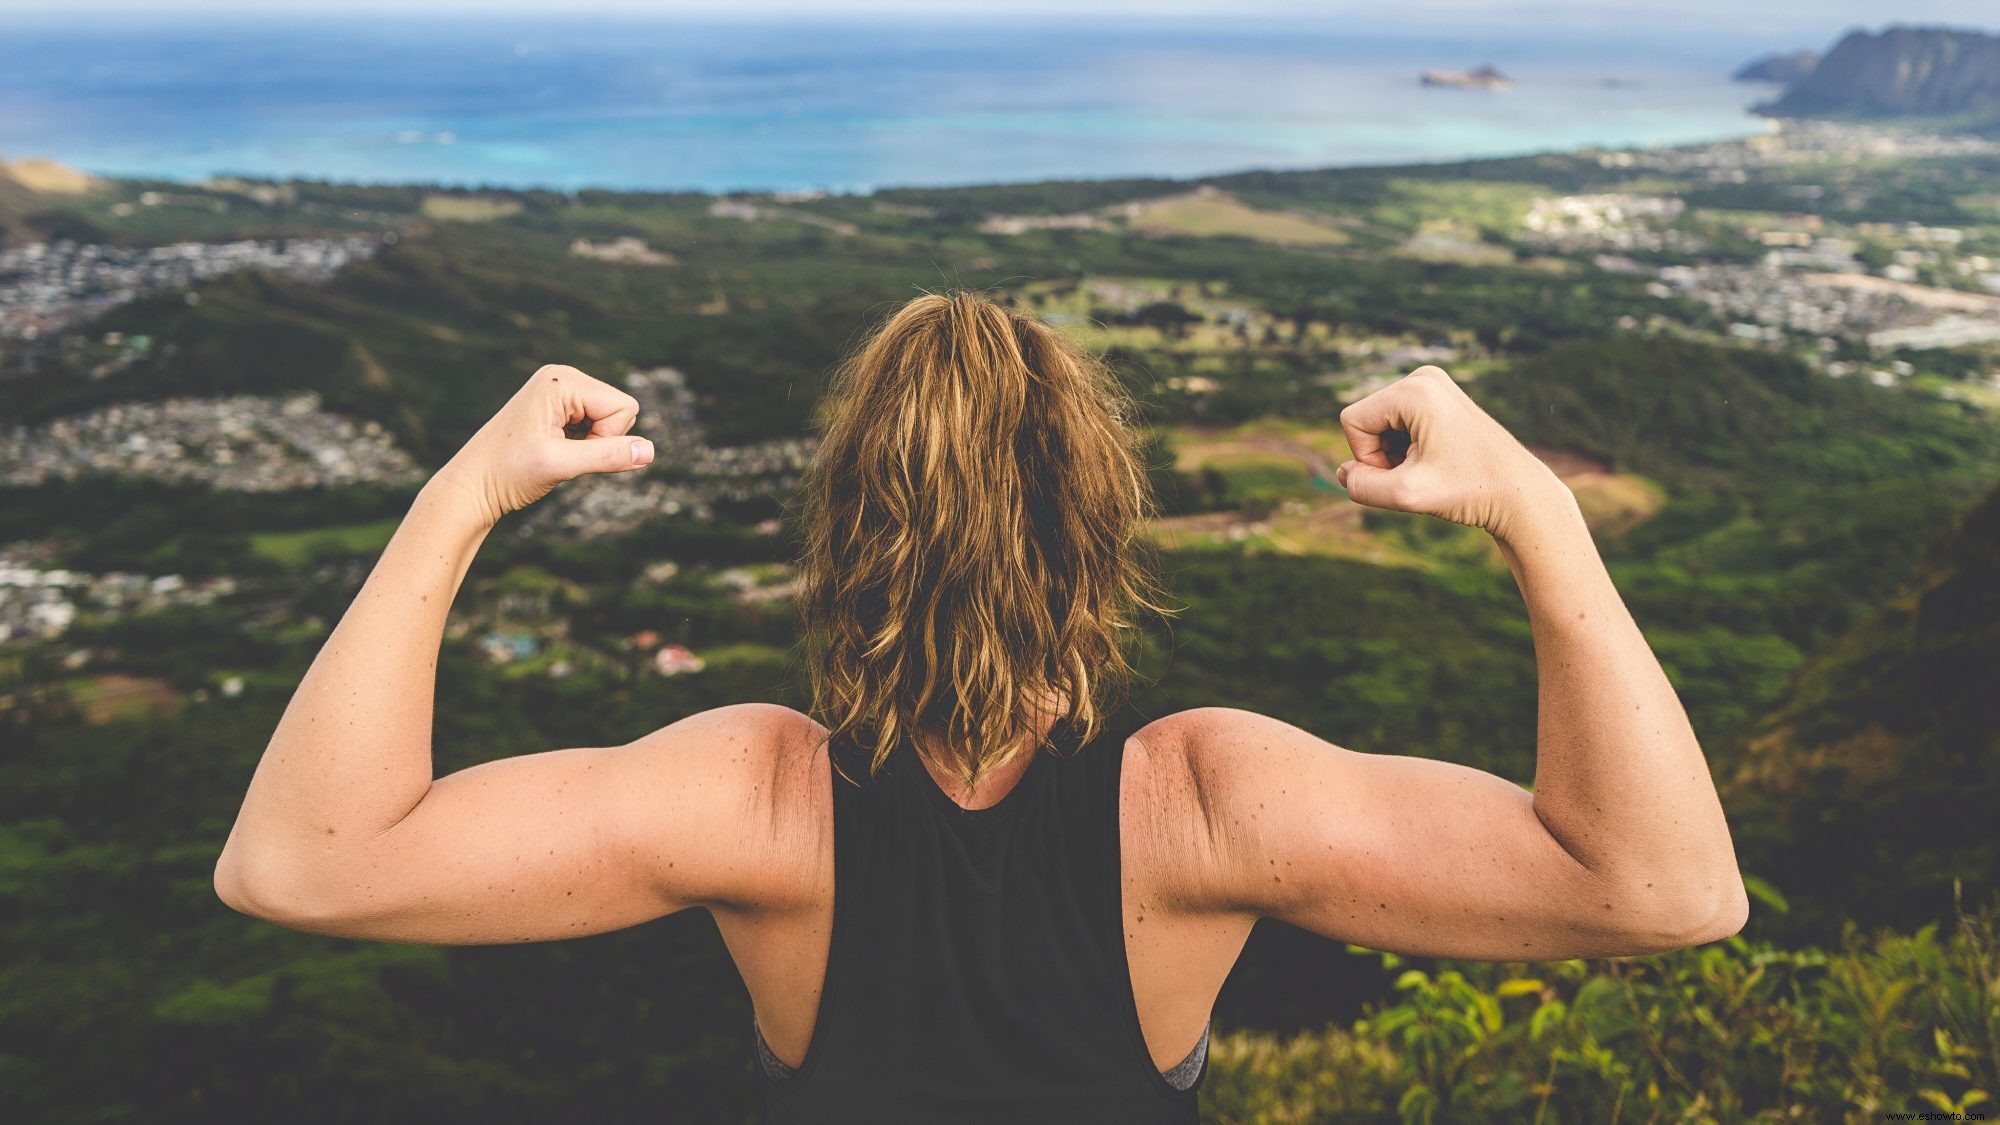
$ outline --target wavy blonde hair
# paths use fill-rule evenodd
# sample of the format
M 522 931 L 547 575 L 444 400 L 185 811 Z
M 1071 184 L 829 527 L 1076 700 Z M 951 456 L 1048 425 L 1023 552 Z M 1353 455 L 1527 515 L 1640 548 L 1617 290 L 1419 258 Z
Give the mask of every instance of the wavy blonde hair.
M 1042 322 L 973 292 L 920 295 L 887 317 L 838 368 L 817 411 L 821 440 L 801 492 L 803 533 L 798 592 L 813 709 L 833 739 L 851 733 L 872 750 L 871 775 L 901 739 L 923 736 L 943 743 L 926 757 L 968 789 L 1015 757 L 1040 750 L 1042 718 L 1067 718 L 1084 741 L 1102 729 L 1109 689 L 1127 687 L 1133 670 L 1123 651 L 1140 610 L 1177 613 L 1160 605 L 1140 531 L 1156 509 L 1136 434 L 1125 424 L 1133 405 L 1112 372 Z

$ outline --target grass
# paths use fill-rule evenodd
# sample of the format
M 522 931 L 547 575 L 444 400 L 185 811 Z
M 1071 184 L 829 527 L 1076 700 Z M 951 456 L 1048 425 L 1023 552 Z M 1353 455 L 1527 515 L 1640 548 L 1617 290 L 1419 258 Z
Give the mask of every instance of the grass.
M 443 195 L 433 195 L 425 198 L 421 205 L 421 212 L 425 217 L 441 221 L 482 222 L 503 218 L 519 213 L 524 206 L 515 200 Z
M 1988 411 L 2000 413 L 2000 385 L 1968 381 L 1950 380 L 1935 376 L 1920 376 L 1913 380 L 1915 386 L 1944 398 L 1965 402 Z
M 573 667 L 587 663 L 601 663 L 601 661 L 580 660 L 581 652 L 566 645 L 549 643 L 544 645 L 532 656 L 498 665 L 494 672 L 501 680 L 517 680 L 537 676 L 545 676 L 552 667 L 560 661 L 569 661 Z
M 1180 471 L 1191 473 L 1212 471 L 1222 477 L 1229 501 L 1244 505 L 1272 504 L 1285 499 L 1319 497 L 1338 489 L 1329 479 L 1334 467 L 1348 456 L 1345 440 L 1337 429 L 1319 428 L 1273 420 L 1262 420 L 1222 429 L 1177 427 L 1168 439 Z
M 1313 218 L 1291 212 L 1266 210 L 1251 206 L 1226 193 L 1210 190 L 1201 191 L 1132 204 L 1128 213 L 1132 227 L 1144 233 L 1206 237 L 1239 237 L 1288 246 L 1340 245 L 1349 242 L 1347 233 Z
M 1989 193 L 1959 196 L 1953 200 L 1954 204 L 1964 211 L 1990 219 L 2000 219 L 2000 193 Z
M 1180 471 L 1196 474 L 1210 469 L 1222 478 L 1226 500 L 1242 508 L 1158 520 L 1148 531 L 1155 542 L 1170 549 L 1239 549 L 1249 552 L 1340 557 L 1382 565 L 1436 569 L 1442 561 L 1365 528 L 1362 507 L 1352 502 L 1330 478 L 1335 466 L 1350 455 L 1343 433 L 1336 427 L 1311 425 L 1273 417 L 1227 427 L 1180 426 L 1169 430 L 1166 437 Z
M 395 519 L 298 531 L 251 533 L 250 546 L 252 555 L 290 567 L 302 566 L 327 556 L 350 556 L 374 554 L 385 547 L 400 521 Z
M 696 649 L 697 653 L 709 667 L 732 664 L 785 664 L 789 658 L 788 650 L 776 646 L 750 642 L 744 642 Z
M 1225 373 L 1231 368 L 1220 360 L 1241 355 L 1247 350 L 1236 325 L 1224 318 L 1239 312 L 1248 318 L 1244 327 L 1253 343 L 1246 347 L 1252 354 L 1262 351 L 1265 333 L 1275 327 L 1289 345 L 1294 330 L 1251 299 L 1232 296 L 1224 285 L 1151 278 L 1097 276 L 1079 284 L 1064 282 L 1033 282 L 1014 291 L 1036 315 L 1049 317 L 1052 324 L 1087 350 L 1098 352 L 1114 347 L 1141 350 L 1170 349 L 1176 354 L 1175 366 L 1188 374 L 1201 374 L 1206 360 L 1215 360 L 1212 373 Z M 1109 324 L 1090 319 L 1092 313 L 1115 303 L 1101 294 L 1101 286 L 1112 286 L 1139 294 L 1145 302 L 1172 301 L 1205 318 L 1204 322 L 1189 326 L 1184 335 L 1172 339 L 1156 327 Z M 1313 323 L 1308 336 L 1316 345 L 1331 346 L 1334 337 L 1325 323 Z
M 1397 179 L 1388 184 L 1394 198 L 1373 208 L 1369 216 L 1377 223 L 1413 232 L 1422 229 L 1426 224 L 1442 220 L 1508 237 L 1518 234 L 1532 199 L 1553 194 L 1541 185 L 1495 181 L 1459 181 L 1443 182 Z
M 1337 425 L 1317 425 L 1280 418 L 1266 417 L 1226 427 L 1183 425 L 1170 428 L 1166 433 L 1167 442 L 1176 451 L 1182 470 L 1194 471 L 1213 457 L 1253 451 L 1285 451 L 1285 455 L 1296 461 L 1309 454 L 1328 461 L 1327 471 L 1351 455 L 1344 434 Z
M 1172 426 L 1163 434 L 1181 473 L 1213 472 L 1222 478 L 1222 500 L 1236 508 L 1158 520 L 1149 532 L 1164 547 L 1186 549 L 1240 545 L 1244 550 L 1343 557 L 1380 564 L 1434 569 L 1454 565 L 1505 566 L 1504 559 L 1484 533 L 1428 518 L 1366 512 L 1330 480 L 1334 467 L 1351 455 L 1342 430 L 1336 427 L 1269 417 L 1229 427 Z M 1667 492 L 1656 482 L 1634 474 L 1609 472 L 1599 461 L 1573 454 L 1544 452 L 1543 456 L 1573 490 L 1587 523 L 1601 536 L 1618 535 L 1654 516 L 1664 504 Z
M 1736 228 L 1748 232 L 1759 232 L 1769 230 L 1800 230 L 1804 224 L 1800 216 L 1778 212 L 1728 208 L 1705 208 L 1693 208 L 1685 217 L 1693 223 Z
M 94 724 L 129 719 L 141 719 L 177 709 L 182 700 L 165 680 L 117 673 L 70 679 L 62 685 L 87 721 Z
M 1301 495 L 1311 490 L 1312 480 L 1305 468 L 1297 459 L 1275 454 L 1252 453 L 1237 454 L 1224 453 L 1211 456 L 1203 466 L 1214 470 L 1225 480 L 1229 496 L 1244 504 L 1266 504 Z
M 1292 501 L 1280 506 L 1274 514 L 1260 519 L 1243 512 L 1218 512 L 1159 520 L 1147 529 L 1150 540 L 1168 550 L 1239 550 L 1251 554 L 1313 555 L 1348 559 L 1379 565 L 1434 570 L 1445 564 L 1371 532 L 1361 524 L 1362 508 L 1343 497 L 1315 503 Z
M 1510 249 L 1481 241 L 1478 230 L 1470 225 L 1452 220 L 1426 220 L 1418 232 L 1399 246 L 1396 252 L 1400 255 L 1426 261 L 1453 263 L 1472 266 L 1501 266 L 1513 264 L 1514 256 Z
M 1615 535 L 1636 526 L 1655 515 L 1665 503 L 1666 491 L 1655 482 L 1635 474 L 1619 473 L 1599 475 L 1569 482 L 1586 522 L 1595 531 L 1604 535 Z
M 101 182 L 86 174 L 51 160 L 36 158 L 26 158 L 0 164 L 0 174 L 7 175 L 30 190 L 45 195 L 77 195 L 91 192 L 101 187 Z

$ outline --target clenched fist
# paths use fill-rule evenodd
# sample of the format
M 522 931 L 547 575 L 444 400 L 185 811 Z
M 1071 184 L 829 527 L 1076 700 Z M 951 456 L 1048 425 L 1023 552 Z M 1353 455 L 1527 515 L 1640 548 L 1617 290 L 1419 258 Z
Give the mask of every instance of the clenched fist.
M 472 501 L 489 527 L 507 513 L 521 509 L 548 494 L 559 483 L 585 474 L 633 471 L 651 463 L 655 454 L 651 441 L 629 434 L 640 408 L 633 396 L 569 366 L 552 365 L 541 367 L 438 473 L 436 480 L 448 482 Z
M 1354 458 L 1339 465 L 1335 476 L 1356 502 L 1373 507 L 1430 515 L 1486 530 L 1503 541 L 1523 531 L 1523 525 L 1549 515 L 1560 517 L 1576 513 L 1574 496 L 1554 472 L 1481 408 L 1441 368 L 1428 365 L 1346 407 L 1339 417 Z M 1407 434 L 1407 453 L 1385 447 L 1384 434 Z

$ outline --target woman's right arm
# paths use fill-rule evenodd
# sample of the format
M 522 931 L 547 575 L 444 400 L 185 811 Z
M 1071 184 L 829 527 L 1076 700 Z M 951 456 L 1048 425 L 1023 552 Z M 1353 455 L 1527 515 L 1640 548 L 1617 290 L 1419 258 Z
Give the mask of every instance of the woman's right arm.
M 1244 711 L 1212 707 L 1169 717 L 1139 737 L 1153 751 L 1181 755 L 1205 816 L 1204 870 L 1189 889 L 1224 910 L 1277 918 L 1317 933 L 1389 951 L 1472 959 L 1522 960 L 1651 953 L 1713 941 L 1740 930 L 1749 909 L 1726 820 L 1700 746 L 1665 674 L 1612 584 L 1569 488 L 1436 368 L 1424 368 L 1342 412 L 1354 458 L 1339 470 L 1350 495 L 1362 504 L 1439 516 L 1492 531 L 1520 587 L 1531 619 L 1539 682 L 1539 727 L 1534 792 L 1487 772 L 1429 758 L 1350 752 L 1281 721 Z M 1392 465 L 1381 436 L 1392 429 L 1411 435 L 1408 457 Z

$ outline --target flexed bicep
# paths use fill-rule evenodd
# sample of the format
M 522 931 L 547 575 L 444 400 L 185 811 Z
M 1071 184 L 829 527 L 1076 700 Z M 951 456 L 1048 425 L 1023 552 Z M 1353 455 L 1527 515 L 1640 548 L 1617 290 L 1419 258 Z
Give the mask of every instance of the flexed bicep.
M 769 789 L 761 780 L 776 755 L 794 748 L 804 719 L 785 708 L 753 704 L 704 711 L 624 746 L 556 750 L 487 762 L 438 779 L 405 818 L 365 840 L 328 839 L 313 857 L 290 857 L 293 872 L 273 871 L 231 905 L 295 928 L 355 938 L 442 944 L 489 944 L 561 939 L 617 930 L 690 907 L 734 900 L 754 884 Z
M 1491 960 L 1534 960 L 1643 953 L 1684 944 L 1682 933 L 1645 899 L 1583 865 L 1541 822 L 1529 791 L 1495 774 L 1436 759 L 1350 751 L 1277 719 L 1227 707 L 1185 713 L 1182 737 L 1206 802 L 1218 872 L 1209 882 L 1227 890 L 1231 908 L 1275 919 L 1327 937 L 1404 954 Z

